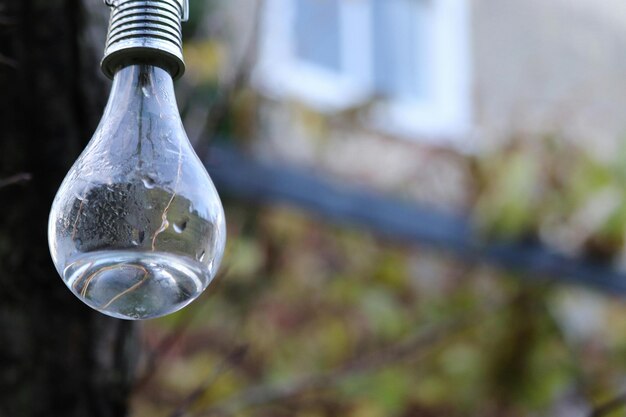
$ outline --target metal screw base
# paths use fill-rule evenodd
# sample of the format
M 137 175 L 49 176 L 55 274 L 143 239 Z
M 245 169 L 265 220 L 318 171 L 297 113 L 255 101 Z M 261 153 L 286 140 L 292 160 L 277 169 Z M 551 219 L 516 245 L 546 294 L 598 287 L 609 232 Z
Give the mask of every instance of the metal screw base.
M 121 67 L 138 63 L 147 63 L 162 67 L 170 72 L 174 80 L 183 75 L 185 68 L 182 52 L 182 32 L 181 23 L 185 18 L 187 13 L 185 0 L 105 0 L 105 4 L 109 5 L 112 9 L 105 51 L 101 66 L 103 71 L 109 78 L 113 78 L 114 73 Z

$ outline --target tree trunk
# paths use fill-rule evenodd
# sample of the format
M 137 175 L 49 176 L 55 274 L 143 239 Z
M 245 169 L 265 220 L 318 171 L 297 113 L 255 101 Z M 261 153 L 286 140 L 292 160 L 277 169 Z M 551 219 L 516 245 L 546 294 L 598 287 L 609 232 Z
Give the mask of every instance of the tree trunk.
M 92 134 L 100 117 L 106 97 L 107 84 L 98 67 L 102 49 L 107 9 L 101 0 L 0 0 L 0 417 L 52 416 L 57 417 L 123 417 L 126 413 L 136 354 L 135 332 L 132 323 L 107 318 L 86 307 L 70 293 L 56 273 L 47 248 L 47 218 L 53 197 L 64 176 Z M 6 181 L 10 176 L 16 181 Z

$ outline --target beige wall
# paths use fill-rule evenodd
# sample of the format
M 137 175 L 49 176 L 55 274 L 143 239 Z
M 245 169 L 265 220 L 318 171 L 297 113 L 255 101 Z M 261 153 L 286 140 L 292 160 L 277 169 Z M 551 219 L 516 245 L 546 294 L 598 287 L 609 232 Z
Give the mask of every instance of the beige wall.
M 626 2 L 615 0 L 474 0 L 473 28 L 475 95 L 475 111 L 478 137 L 487 142 L 500 141 L 507 137 L 510 131 L 531 133 L 560 132 L 586 144 L 593 152 L 608 156 L 626 133 Z

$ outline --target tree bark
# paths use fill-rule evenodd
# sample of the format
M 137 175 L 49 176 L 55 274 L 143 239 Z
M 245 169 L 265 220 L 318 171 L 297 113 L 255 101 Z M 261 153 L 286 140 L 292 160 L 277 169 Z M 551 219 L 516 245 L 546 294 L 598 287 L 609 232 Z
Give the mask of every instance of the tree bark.
M 131 323 L 107 318 L 83 305 L 65 286 L 54 269 L 47 247 L 47 218 L 54 194 L 68 170 L 93 133 L 105 104 L 107 84 L 98 67 L 103 45 L 107 9 L 100 0 L 0 0 L 0 417 L 52 416 L 57 417 L 121 417 L 126 415 L 137 350 L 135 327 Z

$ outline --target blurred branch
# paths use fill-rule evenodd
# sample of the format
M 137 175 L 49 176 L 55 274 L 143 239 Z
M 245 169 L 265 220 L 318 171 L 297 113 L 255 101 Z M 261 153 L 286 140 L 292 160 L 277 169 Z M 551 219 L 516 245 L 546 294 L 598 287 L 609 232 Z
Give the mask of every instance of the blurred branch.
M 597 407 L 593 409 L 589 416 L 590 417 L 603 417 L 607 416 L 611 414 L 615 411 L 626 406 L 626 393 L 622 393 L 616 397 Z
M 0 53 L 0 65 L 5 65 L 15 69 L 18 67 L 18 62 L 15 60 L 6 56 L 6 55 Z M 17 24 L 17 21 L 14 19 L 0 14 L 0 26 L 13 26 Z M 5 8 L 0 7 L 0 12 Z
M 4 179 L 0 179 L 0 188 L 1 188 L 16 184 L 23 183 L 27 182 L 32 180 L 32 174 L 28 173 L 20 173 Z M 0 58 L 0 63 L 2 62 Z
M 135 392 L 140 391 L 150 382 L 158 370 L 157 359 L 166 355 L 182 338 L 187 331 L 196 315 L 192 313 L 184 316 L 176 326 L 173 332 L 164 337 L 154 349 L 149 352 L 146 361 L 147 364 L 144 372 L 135 384 L 134 389 Z
M 8 66 L 12 68 L 18 68 L 18 62 L 15 60 L 0 54 L 0 65 L 4 65 Z
M 233 350 L 211 373 L 203 382 L 200 386 L 193 391 L 176 409 L 169 417 L 182 417 L 188 414 L 190 409 L 202 395 L 208 391 L 216 380 L 225 372 L 240 363 L 246 354 L 249 346 L 240 346 L 233 349 Z
M 14 19 L 4 16 L 0 16 L 0 25 L 5 26 L 10 26 L 18 24 L 16 23 L 18 22 Z
M 183 316 L 176 325 L 174 331 L 163 338 L 154 349 L 149 352 L 146 361 L 146 368 L 142 375 L 135 384 L 134 391 L 141 391 L 153 377 L 158 369 L 158 358 L 162 357 L 172 350 L 175 345 L 184 337 L 197 315 L 200 309 L 196 308 Z M 223 267 L 213 280 L 213 284 L 221 282 L 224 277 L 228 275 L 228 267 Z M 208 297 L 213 293 L 205 292 Z
M 420 353 L 424 356 L 435 346 L 468 330 L 476 324 L 483 323 L 486 314 L 482 313 L 477 317 L 466 314 L 462 317 L 447 321 L 436 326 L 432 326 L 403 341 L 352 361 L 340 368 L 319 374 L 273 384 L 260 384 L 252 387 L 212 407 L 196 413 L 197 416 L 230 416 L 250 407 L 268 404 L 287 399 L 308 391 L 338 384 L 347 378 L 367 372 L 375 371 L 386 366 L 392 365 L 407 359 Z M 489 308 L 488 314 L 493 315 L 493 309 Z
M 206 107 L 202 115 L 203 123 L 197 128 L 196 132 L 189 132 L 191 142 L 197 150 L 206 151 L 210 141 L 214 136 L 219 125 L 227 115 L 233 94 L 244 85 L 248 83 L 253 67 L 257 57 L 257 43 L 265 0 L 257 0 L 254 14 L 253 26 L 250 33 L 250 37 L 248 41 L 240 61 L 236 66 L 233 76 L 219 89 L 212 104 Z

